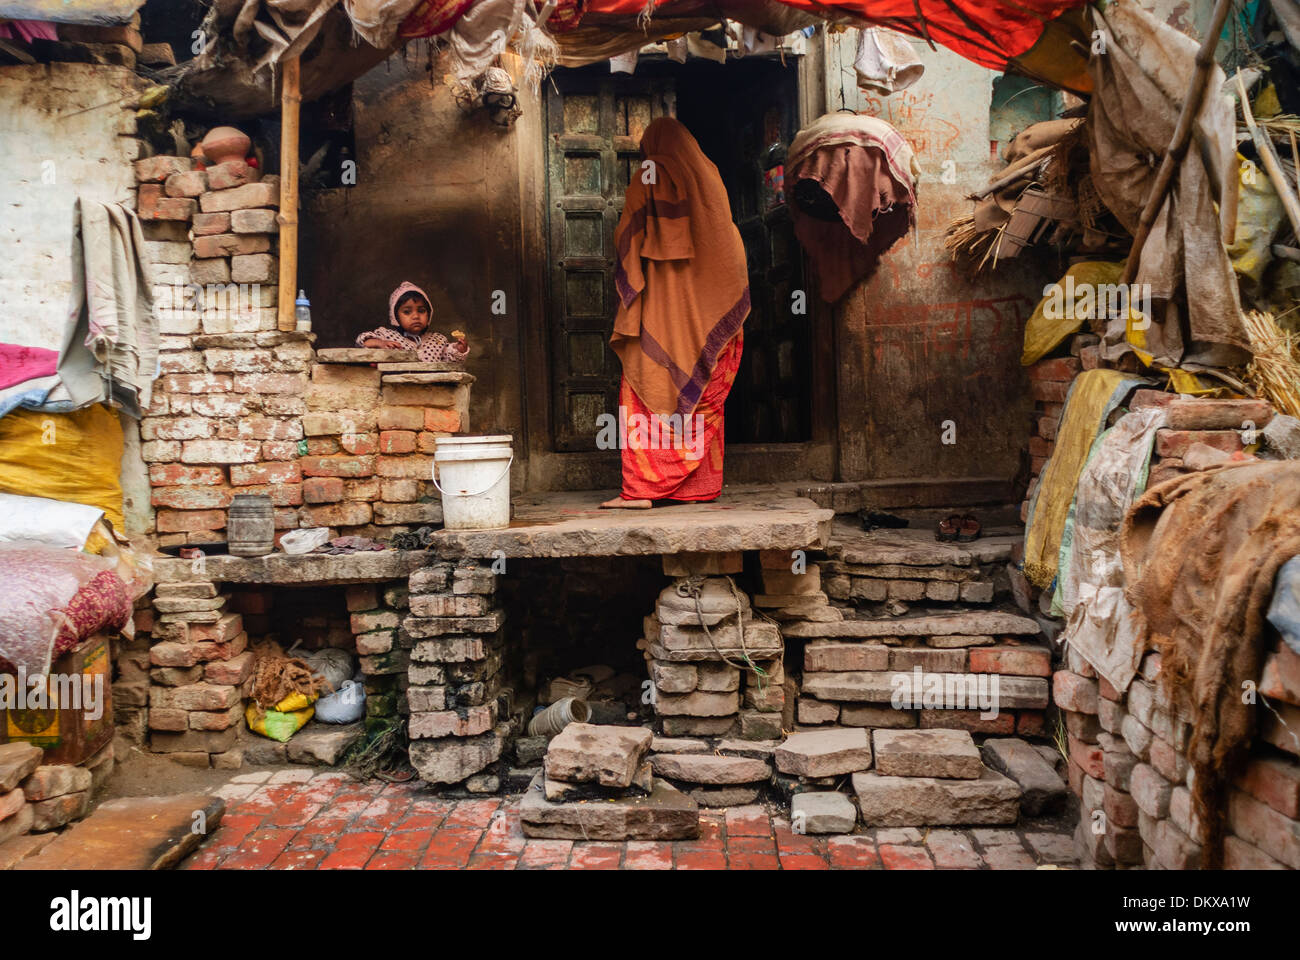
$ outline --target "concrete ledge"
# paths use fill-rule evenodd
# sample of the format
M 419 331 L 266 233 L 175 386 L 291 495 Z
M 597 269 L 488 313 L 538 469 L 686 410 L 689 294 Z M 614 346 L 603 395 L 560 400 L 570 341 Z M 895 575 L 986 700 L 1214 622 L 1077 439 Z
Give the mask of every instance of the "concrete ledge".
M 154 558 L 154 574 L 157 582 L 185 582 L 198 579 L 228 583 L 352 583 L 379 582 L 404 578 L 427 562 L 429 557 L 422 551 L 385 550 L 342 555 L 318 554 L 294 555 L 279 553 L 258 557 L 208 556 L 203 559 L 203 574 L 196 573 L 193 559 Z
M 802 498 L 795 498 L 770 489 L 760 492 L 726 492 L 712 503 L 670 505 L 646 510 L 601 510 L 598 506 L 610 493 L 550 494 L 532 498 L 515 498 L 515 518 L 507 529 L 489 531 L 437 531 L 429 548 L 440 557 L 506 558 L 653 555 L 687 552 L 723 552 L 768 549 L 823 549 L 829 541 L 832 512 Z

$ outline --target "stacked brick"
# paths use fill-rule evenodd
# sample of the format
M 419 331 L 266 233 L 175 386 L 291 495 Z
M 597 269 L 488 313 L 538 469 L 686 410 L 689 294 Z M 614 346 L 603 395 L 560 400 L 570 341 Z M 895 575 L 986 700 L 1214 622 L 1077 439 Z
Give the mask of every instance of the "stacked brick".
M 1074 378 L 1084 369 L 1092 369 L 1099 366 L 1098 337 L 1091 334 L 1081 334 L 1072 337 L 1070 351 L 1071 355 L 1040 360 L 1027 368 L 1030 384 L 1031 395 L 1034 401 L 1033 424 L 1029 440 L 1030 484 L 1027 496 L 1021 507 L 1021 520 L 1027 519 L 1029 501 L 1035 492 L 1038 481 L 1047 460 L 1052 454 L 1066 398 Z
M 407 694 L 410 641 L 399 628 L 409 608 L 408 586 L 404 580 L 380 585 L 352 585 L 346 589 L 347 608 L 350 614 L 350 638 L 358 655 L 360 671 L 365 677 L 367 731 L 374 731 L 409 711 Z
M 841 611 L 842 617 L 788 622 L 781 626 L 787 642 L 803 642 L 802 677 L 796 713 L 799 728 L 835 725 L 893 729 L 912 727 L 960 729 L 979 734 L 1043 736 L 1051 652 L 1039 639 L 1040 627 L 1035 621 L 992 606 L 1006 586 L 1002 569 L 1013 555 L 1013 538 L 987 537 L 968 543 L 939 543 L 913 531 L 880 530 L 869 534 L 841 530 L 829 549 L 831 559 L 820 563 L 822 587 Z M 964 706 L 924 699 L 924 687 L 899 701 L 895 695 L 916 686 L 918 669 L 924 682 L 969 693 Z M 992 692 L 996 681 L 997 715 L 981 717 L 976 691 Z
M 219 593 L 215 584 L 209 581 L 158 583 L 153 603 L 155 612 L 150 657 L 152 667 L 148 718 L 150 749 L 184 764 L 203 767 L 238 768 L 244 759 L 237 743 L 244 718 L 244 703 L 252 690 L 254 661 L 241 615 L 228 609 L 230 594 Z
M 150 649 L 154 618 L 150 596 L 137 599 L 133 619 L 132 637 L 124 636 L 114 643 L 114 675 L 112 685 L 112 702 L 114 718 L 115 736 L 122 736 L 132 743 L 143 747 L 148 739 L 148 711 L 151 676 Z
M 301 526 L 329 526 L 344 534 L 358 534 L 382 538 L 426 524 L 441 522 L 441 498 L 432 482 L 434 440 L 468 429 L 468 397 L 473 377 L 460 371 L 386 372 L 384 367 L 419 364 L 379 364 L 379 368 L 324 362 L 313 367 L 306 393 L 307 412 L 302 418 L 306 452 L 299 461 L 303 478 L 303 506 L 299 512 Z M 404 382 L 390 383 L 393 377 L 401 377 Z M 418 375 L 421 382 L 405 382 Z
M 410 642 L 408 688 L 410 760 L 426 783 L 463 784 L 472 792 L 495 792 L 500 783 L 497 775 L 483 772 L 499 759 L 504 743 L 514 730 L 513 690 L 503 682 L 502 664 L 505 647 L 505 612 L 497 597 L 496 577 L 488 565 L 472 561 L 437 563 L 414 572 L 409 579 L 409 607 L 399 635 L 404 643 Z
M 95 791 L 105 782 L 114 767 L 114 750 L 111 742 L 80 764 L 42 765 L 43 749 L 26 742 L 16 741 L 0 745 L 0 869 L 6 869 L 37 850 L 46 841 L 30 835 L 55 830 L 86 815 Z
M 1192 773 L 1186 756 L 1190 734 L 1189 717 L 1165 694 L 1159 654 L 1149 653 L 1127 690 L 1120 694 L 1102 678 L 1092 678 L 1087 664 L 1072 658 L 1071 670 L 1056 674 L 1053 693 L 1070 729 L 1070 785 L 1081 798 L 1081 823 L 1075 838 L 1085 859 L 1098 867 L 1144 866 L 1150 869 L 1194 869 L 1203 865 L 1205 833 L 1192 805 Z M 1300 724 L 1300 657 L 1279 641 L 1266 660 L 1257 691 L 1265 705 L 1259 708 L 1260 736 L 1230 790 L 1225 817 L 1224 866 L 1229 869 L 1300 869 L 1300 743 L 1294 733 Z
M 732 736 L 755 740 L 779 739 L 784 698 L 783 646 L 779 629 L 772 623 L 754 619 L 750 598 L 725 575 L 712 575 L 702 571 L 730 569 L 740 555 L 705 555 L 694 562 L 682 555 L 665 558 L 665 573 L 681 578 L 660 593 L 654 614 L 644 619 L 645 636 L 638 644 L 647 661 L 652 705 L 664 736 Z

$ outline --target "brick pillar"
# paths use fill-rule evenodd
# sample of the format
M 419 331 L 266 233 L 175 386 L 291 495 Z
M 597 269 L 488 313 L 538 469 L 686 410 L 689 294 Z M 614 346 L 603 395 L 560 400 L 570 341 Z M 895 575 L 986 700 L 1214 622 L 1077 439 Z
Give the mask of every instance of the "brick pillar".
M 414 572 L 409 579 L 409 610 L 401 630 L 413 640 L 408 677 L 410 760 L 424 781 L 448 785 L 464 782 L 471 791 L 494 792 L 500 783 L 494 775 L 477 776 L 497 760 L 511 731 L 512 691 L 502 684 L 505 612 L 496 598 L 496 578 L 487 562 L 463 560 L 456 563 L 440 562 Z

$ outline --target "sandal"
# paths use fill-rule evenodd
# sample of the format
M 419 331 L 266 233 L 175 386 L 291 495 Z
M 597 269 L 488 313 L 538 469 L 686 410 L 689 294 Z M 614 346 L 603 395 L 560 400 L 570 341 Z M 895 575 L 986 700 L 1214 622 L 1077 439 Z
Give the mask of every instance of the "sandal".
M 963 519 L 960 515 L 954 514 L 938 522 L 935 533 L 935 540 L 943 542 L 958 540 Z
M 969 513 L 958 518 L 959 530 L 956 539 L 962 542 L 969 542 L 977 539 L 981 536 L 982 527 L 981 522 Z

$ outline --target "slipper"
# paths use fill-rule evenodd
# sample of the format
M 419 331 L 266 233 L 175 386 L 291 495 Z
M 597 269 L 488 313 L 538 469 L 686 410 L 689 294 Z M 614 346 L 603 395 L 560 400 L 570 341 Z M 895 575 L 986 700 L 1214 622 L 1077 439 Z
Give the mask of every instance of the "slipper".
M 962 519 L 961 515 L 953 514 L 939 522 L 936 528 L 935 537 L 936 541 L 956 541 L 959 537 Z
M 971 514 L 961 515 L 958 519 L 959 531 L 956 539 L 963 542 L 969 542 L 978 539 L 981 534 L 982 526 L 980 522 Z

